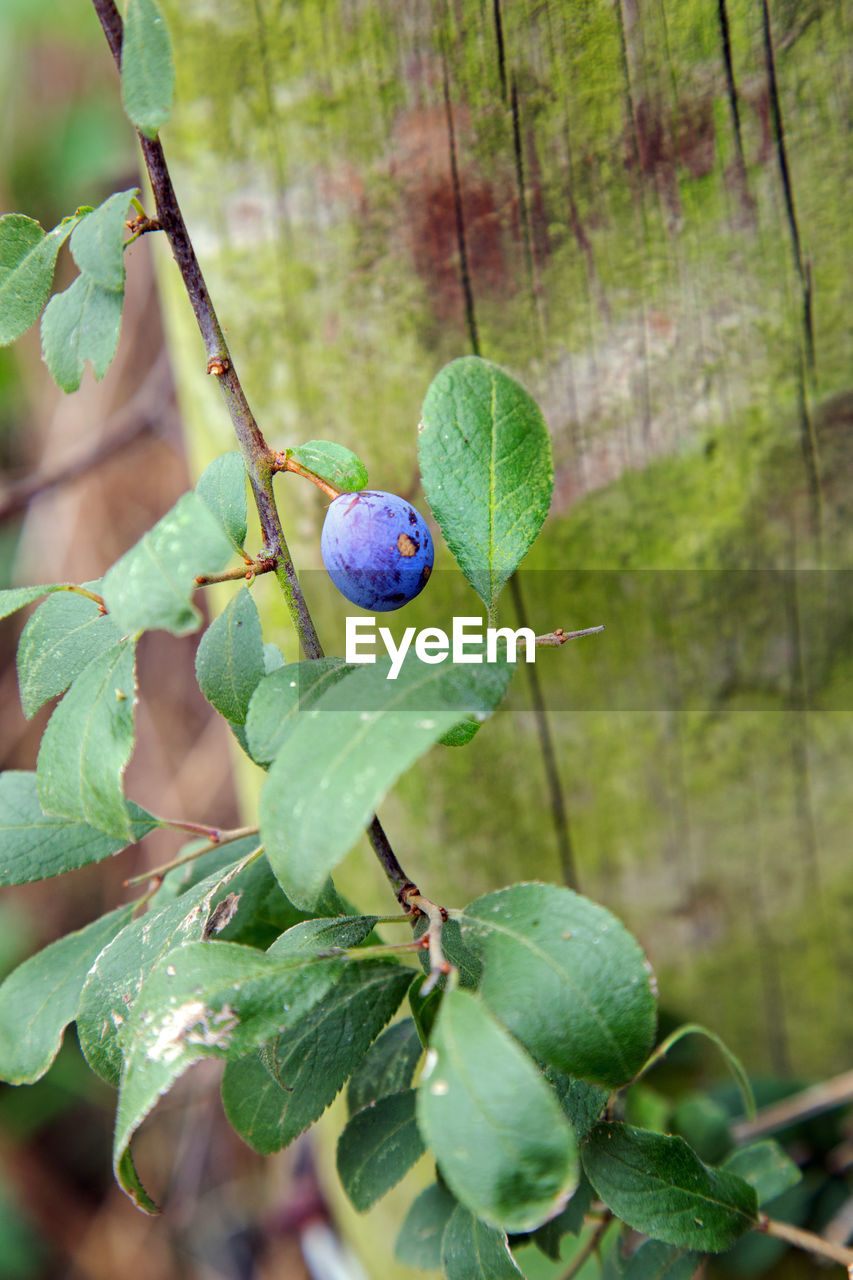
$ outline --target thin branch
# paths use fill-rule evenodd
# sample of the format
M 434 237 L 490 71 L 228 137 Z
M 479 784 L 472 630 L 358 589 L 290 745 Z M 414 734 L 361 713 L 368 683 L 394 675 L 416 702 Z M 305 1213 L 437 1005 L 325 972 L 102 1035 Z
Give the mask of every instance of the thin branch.
M 424 937 L 429 951 L 430 971 L 421 988 L 420 994 L 423 998 L 433 990 L 442 976 L 446 976 L 452 972 L 453 966 L 445 959 L 441 942 L 443 925 L 447 917 L 447 912 L 415 890 L 404 893 L 404 904 L 428 919 L 428 927 Z
M 194 583 L 199 587 L 243 579 L 248 581 L 252 581 L 255 577 L 275 570 L 276 564 L 272 559 L 265 559 L 248 560 L 243 565 L 217 573 L 197 575 Z
M 404 896 L 409 892 L 419 892 L 416 885 L 412 882 L 402 867 L 393 850 L 378 817 L 374 815 L 367 830 L 368 839 L 398 900 L 405 909 L 408 907 Z
M 849 1103 L 853 1100 L 853 1069 L 829 1080 L 803 1090 L 777 1103 L 760 1110 L 755 1118 L 742 1120 L 733 1126 L 732 1133 L 736 1142 L 743 1143 L 783 1128 L 793 1123 Z
M 608 1209 L 598 1224 L 578 1253 L 574 1255 L 566 1272 L 561 1276 L 559 1280 L 571 1280 L 578 1275 L 586 1262 L 601 1244 L 603 1237 L 611 1223 L 613 1216 Z
M 837 1263 L 848 1269 L 848 1275 L 853 1276 L 853 1250 L 833 1243 L 819 1236 L 788 1223 L 777 1221 L 761 1215 L 758 1229 L 764 1233 L 811 1254 Z
M 52 489 L 70 482 L 88 473 L 122 451 L 159 422 L 166 407 L 173 397 L 166 358 L 160 357 L 133 397 L 108 420 L 103 434 L 82 449 L 77 456 L 53 471 L 39 471 L 10 484 L 0 498 L 0 522 L 10 519 L 26 509 L 30 502 Z
M 574 639 L 598 633 L 604 630 L 604 624 L 588 628 L 567 632 L 561 628 L 557 628 L 552 632 L 534 637 L 536 645 L 548 647 L 560 647 L 568 641 Z
M 579 893 L 580 885 L 571 833 L 570 822 L 562 787 L 554 742 L 544 696 L 535 665 L 528 663 L 525 667 L 525 675 L 530 691 L 549 799 L 549 804 L 563 878 L 567 886 Z M 523 628 L 528 625 L 524 598 L 517 573 L 513 573 L 509 580 L 510 592 L 519 623 Z
M 166 828 L 184 830 L 201 835 L 207 835 L 208 839 L 205 844 L 167 863 L 145 871 L 124 881 L 124 887 L 131 887 L 153 879 L 159 880 L 169 871 L 193 861 L 215 848 L 222 847 L 245 837 L 258 834 L 258 828 L 253 826 L 228 830 L 219 830 L 199 824 L 177 821 L 160 820 L 160 824 Z
M 265 560 L 271 561 L 306 658 L 323 658 L 324 652 L 306 604 L 284 536 L 273 490 L 276 453 L 269 448 L 246 400 L 182 216 L 159 139 L 153 141 L 138 133 L 139 140 L 156 204 L 157 220 L 166 234 L 196 318 L 207 356 L 207 370 L 219 381 L 246 466 L 264 537 Z M 399 899 L 405 888 L 415 888 L 395 856 L 377 816 L 373 817 L 367 835 Z M 123 30 L 122 19 L 113 0 L 91 0 L 120 73 Z
M 273 455 L 250 409 L 235 369 L 180 209 L 159 139 L 152 140 L 139 133 L 139 139 L 156 206 L 156 217 L 167 237 L 183 281 L 204 343 L 208 372 L 216 377 L 224 397 L 246 467 L 263 530 L 265 549 L 277 567 L 275 571 L 306 658 L 323 657 L 323 650 L 305 602 L 285 539 L 272 491 L 272 471 Z M 123 30 L 122 20 L 113 0 L 91 0 L 120 71 Z

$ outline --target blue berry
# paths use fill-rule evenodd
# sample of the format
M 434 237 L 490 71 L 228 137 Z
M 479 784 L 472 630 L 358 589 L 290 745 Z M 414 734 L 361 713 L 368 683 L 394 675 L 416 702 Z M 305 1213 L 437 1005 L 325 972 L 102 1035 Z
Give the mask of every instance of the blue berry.
M 392 611 L 407 603 L 420 593 L 430 576 L 434 558 L 432 538 L 423 517 L 404 499 L 388 492 L 365 490 L 339 495 L 328 508 L 321 536 L 321 550 L 325 566 L 333 582 L 346 598 L 363 609 L 380 612 Z

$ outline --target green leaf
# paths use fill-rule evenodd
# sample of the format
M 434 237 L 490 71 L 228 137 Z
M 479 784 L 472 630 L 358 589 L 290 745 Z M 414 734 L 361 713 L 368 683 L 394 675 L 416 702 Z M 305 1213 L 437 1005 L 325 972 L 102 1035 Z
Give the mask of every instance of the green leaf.
M 243 866 L 235 845 L 229 848 L 233 859 L 229 866 L 206 877 L 190 890 L 158 910 L 149 909 L 145 914 L 127 924 L 103 950 L 91 968 L 82 991 L 77 1020 L 78 1036 L 83 1053 L 91 1069 L 109 1083 L 118 1087 L 123 1062 L 122 1033 L 145 978 L 164 955 L 178 946 L 202 939 L 213 909 L 231 887 Z
M 40 597 L 55 592 L 62 591 L 65 584 L 49 584 L 8 589 L 0 592 L 0 619 L 5 618 Z
M 76 1017 L 80 995 L 88 970 L 102 949 L 131 917 L 136 904 L 130 903 L 111 912 L 78 931 L 70 934 L 49 945 L 15 969 L 0 986 L 0 1078 L 14 1084 L 32 1083 L 45 1073 L 58 1053 L 65 1027 Z
M 110 617 L 101 613 L 98 604 L 87 597 L 68 591 L 58 591 L 48 596 L 28 620 L 21 635 L 17 652 L 17 667 L 20 696 L 25 715 L 30 719 L 47 700 L 62 693 L 92 659 L 106 652 L 121 640 L 121 634 Z M 99 584 L 95 583 L 89 585 L 94 591 Z
M 285 1091 L 276 1137 L 276 1149 L 288 1144 L 319 1117 L 360 1062 L 374 1039 L 396 1011 L 412 980 L 413 972 L 393 963 L 367 962 L 363 964 L 351 963 L 331 991 L 295 1026 L 262 1051 L 262 1057 L 267 1068 Z
M 202 619 L 190 598 L 196 587 L 195 576 L 219 571 L 231 556 L 231 546 L 218 521 L 193 492 L 183 495 L 166 515 L 108 570 L 103 580 L 103 597 L 115 623 L 127 634 L 160 627 L 180 636 L 196 630 Z
M 41 327 L 42 353 L 52 377 L 62 390 L 68 393 L 78 390 L 87 360 L 91 361 L 96 380 L 103 377 L 116 352 L 119 337 L 124 291 L 104 289 L 86 274 L 80 274 L 66 290 L 53 296 L 44 311 Z
M 422 1045 L 413 1019 L 405 1018 L 385 1030 L 368 1049 L 350 1079 L 347 1090 L 347 1105 L 350 1116 L 382 1097 L 409 1088 L 422 1053 Z
M 97 284 L 107 291 L 123 291 L 125 282 L 124 249 L 124 233 L 130 199 L 139 193 L 137 187 L 114 194 L 81 220 L 75 227 L 70 240 L 71 253 L 78 267 Z
M 637 942 L 610 912 L 566 888 L 538 883 L 518 884 L 475 900 L 458 915 L 463 942 L 481 958 L 485 972 L 479 988 L 483 1001 L 536 1058 L 567 1073 L 617 1088 L 629 1081 L 642 1066 L 654 1038 L 655 1002 L 648 965 Z
M 465 746 L 470 742 L 479 730 L 480 724 L 473 716 L 462 721 L 441 737 L 439 740 L 442 745 L 453 747 Z
M 285 665 L 284 657 L 281 651 L 276 644 L 267 641 L 264 645 L 264 660 L 265 674 L 270 675 L 275 671 Z
M 433 1270 L 441 1267 L 441 1252 L 442 1240 L 446 1226 L 457 1205 L 453 1196 L 440 1184 L 434 1183 L 423 1191 L 414 1201 L 397 1236 L 394 1252 L 395 1258 L 405 1266 L 423 1270 Z
M 303 713 L 276 757 L 262 789 L 259 810 L 262 836 L 269 860 L 288 897 L 301 906 L 310 907 L 331 872 L 356 841 L 383 797 L 400 775 L 468 710 L 486 716 L 499 703 L 513 670 L 506 662 L 473 667 L 455 668 L 426 667 L 418 661 L 404 662 L 397 680 L 386 680 L 389 662 L 381 659 L 375 665 L 362 667 L 324 692 L 315 705 Z
M 418 1094 L 418 1120 L 424 1140 L 434 1153 L 444 1179 L 459 1201 L 490 1225 L 509 1231 L 531 1231 L 559 1210 L 578 1183 L 579 1171 L 575 1138 L 553 1092 L 546 1084 L 534 1063 L 475 996 L 459 989 L 444 994 L 431 1038 L 431 1045 Z
M 580 1183 L 562 1212 L 539 1227 L 530 1238 L 546 1256 L 556 1261 L 561 1258 L 561 1241 L 566 1234 L 579 1235 L 584 1225 L 585 1216 L 589 1210 L 594 1194 L 592 1186 L 585 1174 L 582 1174 Z
M 545 1077 L 555 1090 L 562 1107 L 573 1127 L 578 1143 L 582 1143 L 593 1126 L 599 1118 L 610 1096 L 609 1091 L 581 1079 L 572 1079 L 552 1068 L 546 1068 Z
M 517 567 L 537 535 L 549 509 L 553 483 L 550 440 L 539 406 L 523 387 L 496 365 L 474 356 L 454 360 L 437 374 L 426 393 L 419 433 L 419 459 L 425 495 L 447 543 L 462 570 L 488 608 L 492 608 L 504 584 Z
M 333 487 L 343 492 L 353 492 L 365 489 L 368 484 L 368 473 L 361 459 L 349 449 L 337 443 L 320 440 L 312 440 L 286 452 L 299 464 L 317 475 Z
M 721 1165 L 724 1170 L 741 1178 L 755 1189 L 759 1207 L 774 1199 L 802 1181 L 802 1173 L 778 1143 L 772 1140 L 763 1140 L 736 1151 Z
M 122 837 L 115 838 L 85 823 L 74 822 L 44 813 L 38 799 L 36 774 L 29 772 L 8 771 L 0 774 L 0 885 L 22 884 L 45 879 L 88 864 L 101 861 L 124 848 L 128 842 Z M 131 842 L 137 841 L 158 825 L 157 820 L 136 805 L 129 803 Z
M 438 986 L 432 988 L 425 997 L 420 994 L 423 984 L 415 983 L 409 989 L 408 1000 L 412 1015 L 422 1047 L 428 1047 L 430 1038 L 435 1021 L 443 996 L 443 989 Z
M 410 1089 L 383 1097 L 351 1118 L 340 1135 L 337 1148 L 337 1169 L 343 1188 L 354 1207 L 360 1212 L 365 1212 L 400 1181 L 426 1150 L 415 1117 L 416 1093 Z
M 412 971 L 393 963 L 350 963 L 332 989 L 303 1019 L 260 1052 L 261 1067 L 276 1083 L 275 1091 L 265 1087 L 261 1097 L 245 1094 L 246 1071 L 259 1081 L 253 1062 L 243 1071 L 243 1064 L 228 1064 L 223 1082 L 223 1100 L 229 1121 L 252 1147 L 265 1155 L 285 1147 L 314 1122 L 332 1101 L 372 1041 L 398 1007 L 412 979 Z
M 738 1176 L 705 1166 L 682 1138 L 648 1132 L 618 1123 L 599 1122 L 581 1149 L 584 1167 L 598 1195 L 618 1218 L 634 1229 L 669 1244 L 705 1252 L 721 1252 L 729 1248 L 746 1231 L 755 1225 L 757 1214 L 756 1192 Z
M 131 1137 L 159 1099 L 189 1066 L 204 1057 L 239 1058 L 296 1023 L 327 992 L 340 973 L 343 960 L 316 961 L 313 956 L 274 957 L 233 943 L 190 942 L 165 954 L 143 984 L 123 1034 L 125 1068 L 120 1089 L 114 1146 L 114 1170 L 121 1187 L 147 1213 L 156 1210 L 128 1161 Z
M 154 0 L 129 0 L 125 19 L 121 61 L 121 88 L 124 110 L 135 127 L 149 139 L 156 138 L 158 131 L 170 116 L 174 89 L 174 70 L 170 38 L 163 15 Z
M 224 1113 L 234 1130 L 253 1150 L 263 1155 L 269 1155 L 283 1148 L 287 1141 L 279 1141 L 279 1126 L 287 1105 L 287 1093 L 266 1069 L 258 1050 L 246 1056 L 226 1063 L 221 1082 L 221 1095 Z
M 87 823 L 128 843 L 133 835 L 128 808 L 123 796 L 123 775 L 132 753 L 134 733 L 134 710 L 136 699 L 135 643 L 124 640 L 91 661 L 77 677 L 53 713 L 44 734 L 39 752 L 37 771 L 39 801 L 45 813 Z
M 197 650 L 195 666 L 199 687 L 206 698 L 228 721 L 239 725 L 244 724 L 252 695 L 264 675 L 264 654 L 260 620 L 255 602 L 247 588 L 242 588 L 203 634 Z
M 9 213 L 0 218 L 0 346 L 9 344 L 22 335 L 36 321 L 50 295 L 56 259 L 60 248 L 75 226 L 76 218 L 66 220 L 46 235 L 39 223 L 21 214 Z
M 247 744 L 252 758 L 262 764 L 267 764 L 273 760 L 299 722 L 300 714 L 317 701 L 325 691 L 355 669 L 336 657 L 286 664 L 268 674 L 258 685 L 252 697 L 246 719 Z
M 196 494 L 220 523 L 233 547 L 238 551 L 242 551 L 247 531 L 246 471 L 241 455 L 237 450 L 217 457 L 205 468 L 195 487 Z
M 446 1280 L 516 1280 L 522 1274 L 511 1254 L 505 1232 L 494 1229 L 478 1219 L 460 1204 L 450 1217 L 443 1236 L 441 1248 L 441 1264 Z
M 266 859 L 258 857 L 240 874 L 232 889 L 240 894 L 239 910 L 232 920 L 217 932 L 217 939 L 238 942 L 264 951 L 282 934 L 305 917 L 285 896 Z M 235 851 L 243 849 L 248 853 L 259 845 L 258 837 L 254 835 L 230 847 Z
M 318 956 L 336 951 L 342 951 L 359 946 L 369 937 L 376 923 L 376 916 L 343 916 L 335 918 L 317 917 L 306 919 L 291 927 L 269 947 L 269 953 L 278 956 Z
M 654 1240 L 650 1240 L 641 1245 L 627 1262 L 622 1272 L 623 1280 L 690 1280 L 695 1274 L 701 1260 L 701 1255 L 694 1252 L 685 1252 L 670 1245 Z

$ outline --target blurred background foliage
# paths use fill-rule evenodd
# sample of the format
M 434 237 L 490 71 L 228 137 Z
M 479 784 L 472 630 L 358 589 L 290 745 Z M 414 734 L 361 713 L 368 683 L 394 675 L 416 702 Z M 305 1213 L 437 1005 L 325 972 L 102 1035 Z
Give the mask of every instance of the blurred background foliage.
M 707 1022 L 740 1052 L 767 1100 L 848 1066 L 853 1055 L 850 830 L 853 663 L 850 603 L 853 392 L 850 376 L 850 9 L 842 0 L 770 6 L 791 189 L 782 182 L 760 2 L 737 0 L 726 7 L 741 116 L 734 128 L 716 3 L 671 3 L 501 4 L 164 0 L 177 53 L 178 104 L 163 137 L 183 207 L 253 408 L 276 448 L 327 435 L 360 452 L 374 484 L 420 501 L 415 460 L 418 409 L 430 377 L 446 360 L 472 349 L 508 365 L 540 399 L 552 430 L 557 482 L 551 517 L 520 578 L 520 598 L 538 631 L 606 622 L 606 633 L 538 663 L 565 813 L 562 824 L 539 750 L 540 720 L 521 677 L 513 701 L 464 752 L 437 751 L 397 789 L 384 811 L 403 862 L 432 895 L 454 905 L 515 878 L 567 879 L 624 916 L 660 974 L 666 1030 L 681 1017 Z M 4 1278 L 140 1276 L 303 1276 L 299 1236 L 329 1217 L 306 1146 L 260 1162 L 223 1125 L 213 1073 L 198 1068 L 161 1106 L 139 1141 L 139 1158 L 168 1196 L 163 1220 L 138 1216 L 108 1178 L 113 1096 L 85 1070 L 71 1035 L 54 1069 L 37 1087 L 0 1091 L 0 1256 Z M 129 252 L 128 295 L 118 358 L 105 379 L 65 399 L 48 383 L 35 332 L 0 354 L 1 583 L 95 578 L 165 510 L 231 436 L 167 252 L 146 237 Z M 6 0 L 0 9 L 0 204 L 52 225 L 64 214 L 139 180 L 135 140 L 119 109 L 116 74 L 86 0 Z M 233 768 L 232 745 L 196 690 L 193 643 L 149 635 L 142 643 L 138 746 L 127 781 L 131 796 L 161 813 L 232 825 L 258 780 Z M 30 951 L 119 901 L 125 878 L 176 853 L 174 838 L 161 834 L 101 867 L 5 894 L 0 903 L 0 964 L 5 972 Z M 850 1127 L 838 1113 L 785 1134 L 807 1177 L 777 1214 L 823 1229 L 850 1208 Z M 638 1123 L 674 1126 L 712 1150 L 729 1097 L 691 1106 L 696 1087 L 720 1076 L 715 1056 L 687 1043 L 638 1100 Z M 319 496 L 280 479 L 285 526 L 330 639 L 340 618 L 318 571 Z M 13 657 L 20 618 L 0 632 L 2 768 L 32 768 L 47 710 L 28 725 L 18 707 Z M 390 1247 L 410 1189 L 353 1226 L 372 1276 L 392 1277 Z M 817 1268 L 755 1238 L 719 1263 L 719 1274 L 805 1276 Z M 478 610 L 450 573 L 441 574 L 400 625 Z M 364 849 L 342 868 L 343 889 L 381 911 L 388 894 Z M 296 652 L 270 582 L 258 582 L 269 638 Z M 554 1269 L 525 1256 L 530 1280 L 552 1280 Z M 501 622 L 517 616 L 508 592 Z M 458 217 L 465 224 L 466 286 Z M 72 274 L 63 254 L 56 284 Z

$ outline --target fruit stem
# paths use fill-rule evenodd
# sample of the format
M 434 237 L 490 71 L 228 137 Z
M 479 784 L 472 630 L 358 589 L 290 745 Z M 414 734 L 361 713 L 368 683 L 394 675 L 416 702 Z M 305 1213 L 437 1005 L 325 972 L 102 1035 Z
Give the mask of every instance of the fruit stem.
M 309 480 L 333 500 L 341 495 L 342 491 L 331 485 L 321 477 L 296 461 L 284 451 L 274 453 L 273 472 L 289 471 Z

